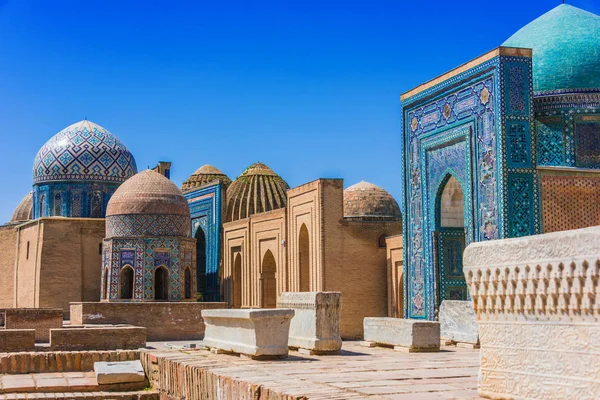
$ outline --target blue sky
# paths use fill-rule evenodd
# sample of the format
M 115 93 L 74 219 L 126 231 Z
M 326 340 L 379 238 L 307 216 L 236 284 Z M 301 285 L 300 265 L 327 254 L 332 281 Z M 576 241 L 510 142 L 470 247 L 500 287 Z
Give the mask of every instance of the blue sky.
M 398 1 L 328 2 L 308 0 L 263 2 L 259 1 L 51 1 L 0 0 L 0 132 L 4 171 L 1 175 L 0 222 L 8 221 L 19 200 L 31 189 L 31 166 L 37 150 L 59 130 L 86 117 L 110 130 L 132 150 L 140 170 L 161 160 L 173 161 L 172 178 L 178 185 L 203 164 L 212 164 L 234 178 L 253 162 L 260 161 L 270 166 L 293 186 L 321 177 L 344 177 L 346 187 L 363 179 L 388 189 L 396 198 L 401 194 L 399 94 L 497 46 L 525 24 L 557 5 L 560 1 Z M 600 0 L 580 0 L 567 2 L 600 15 Z

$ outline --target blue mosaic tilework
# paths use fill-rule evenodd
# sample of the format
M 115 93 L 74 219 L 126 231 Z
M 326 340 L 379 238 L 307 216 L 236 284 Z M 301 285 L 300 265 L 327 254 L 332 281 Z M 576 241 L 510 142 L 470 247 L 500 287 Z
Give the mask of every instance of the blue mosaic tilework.
M 115 237 L 147 236 L 157 237 L 155 236 L 187 236 L 190 230 L 190 219 L 186 216 L 178 215 L 132 214 L 130 215 L 120 215 L 108 216 L 106 219 L 106 235 L 108 238 Z
M 34 185 L 33 196 L 33 214 L 34 218 L 53 216 L 77 217 L 90 218 L 104 218 L 107 205 L 110 198 L 120 184 L 116 183 L 72 182 L 54 182 Z
M 537 145 L 538 155 L 537 164 L 545 166 L 565 166 L 565 158 L 564 154 L 565 144 L 563 137 L 563 122 L 561 117 L 548 117 L 539 119 L 536 125 L 537 129 L 538 147 Z
M 201 294 L 204 301 L 220 301 L 220 291 L 219 268 L 221 261 L 220 249 L 222 229 L 222 200 L 223 184 L 219 182 L 211 185 L 206 185 L 199 189 L 184 194 L 189 202 L 192 221 L 192 237 L 196 237 L 199 229 L 203 231 L 206 241 L 206 265 L 205 269 L 206 279 L 206 287 L 202 288 L 198 287 L 198 290 L 204 289 Z

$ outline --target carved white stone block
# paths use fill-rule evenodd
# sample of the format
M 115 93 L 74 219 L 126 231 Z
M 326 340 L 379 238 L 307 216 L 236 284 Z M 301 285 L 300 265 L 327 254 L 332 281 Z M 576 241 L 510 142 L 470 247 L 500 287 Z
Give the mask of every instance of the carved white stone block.
M 276 358 L 288 355 L 288 339 L 290 322 L 294 314 L 294 310 L 286 309 L 219 309 L 215 310 L 202 310 L 202 315 L 206 328 L 203 342 L 205 346 L 226 352 L 238 353 L 255 358 Z
M 448 300 L 444 300 L 441 304 L 439 312 L 440 334 L 442 340 L 449 340 L 461 343 L 467 343 L 475 345 L 479 345 L 479 332 L 475 313 L 471 301 Z
M 310 353 L 315 354 L 340 351 L 342 344 L 340 333 L 340 312 L 341 292 L 285 292 L 280 295 L 277 305 L 278 308 L 293 309 L 295 313 L 291 321 L 288 344 L 289 348 L 297 348 L 306 350 Z
M 467 247 L 464 254 L 464 269 L 479 327 L 481 347 L 481 368 L 479 376 L 479 395 L 492 398 L 531 399 L 597 399 L 600 393 L 600 324 L 598 319 L 600 307 L 599 271 L 600 267 L 600 226 L 521 238 L 474 243 Z
M 438 322 L 396 318 L 390 318 L 370 317 L 364 319 L 364 340 L 370 344 L 394 346 L 412 352 L 440 351 L 440 327 Z

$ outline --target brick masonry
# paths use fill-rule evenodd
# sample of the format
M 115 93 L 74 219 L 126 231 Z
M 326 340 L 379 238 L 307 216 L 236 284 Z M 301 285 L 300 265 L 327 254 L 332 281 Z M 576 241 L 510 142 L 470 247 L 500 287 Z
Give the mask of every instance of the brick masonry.
M 35 339 L 39 342 L 49 342 L 49 329 L 62 328 L 63 324 L 63 309 L 6 309 L 0 311 L 0 313 L 4 313 L 5 317 L 5 329 L 35 329 Z
M 53 350 L 101 350 L 138 349 L 146 346 L 146 327 L 131 327 L 94 327 L 54 329 L 50 330 L 50 348 Z
M 165 302 L 123 303 L 89 303 L 71 303 L 71 324 L 76 325 L 101 324 L 126 324 L 135 326 L 146 327 L 147 341 L 180 340 L 202 339 L 204 335 L 204 322 L 201 316 L 201 311 L 205 309 L 211 309 L 228 308 L 227 303 Z
M 35 335 L 36 331 L 33 329 L 0 329 L 0 352 L 29 351 L 33 350 L 35 346 Z
M 6 353 L 0 353 L 0 374 L 21 374 L 34 373 L 57 372 L 73 372 L 92 371 L 94 363 L 100 361 L 109 362 L 138 360 L 141 353 L 137 350 L 120 350 L 118 351 L 61 351 Z

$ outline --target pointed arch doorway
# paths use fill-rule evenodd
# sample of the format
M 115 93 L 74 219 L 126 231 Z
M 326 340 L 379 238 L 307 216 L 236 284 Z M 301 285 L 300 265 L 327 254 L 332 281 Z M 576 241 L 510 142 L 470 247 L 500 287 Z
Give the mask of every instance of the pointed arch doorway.
M 435 228 L 433 238 L 433 243 L 436 283 L 436 304 L 437 308 L 445 300 L 468 300 L 467 288 L 463 272 L 462 256 L 467 242 L 464 191 L 458 180 L 449 173 L 442 181 L 437 192 L 435 207 Z

